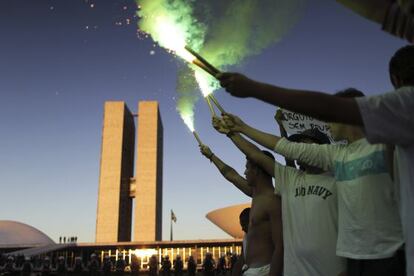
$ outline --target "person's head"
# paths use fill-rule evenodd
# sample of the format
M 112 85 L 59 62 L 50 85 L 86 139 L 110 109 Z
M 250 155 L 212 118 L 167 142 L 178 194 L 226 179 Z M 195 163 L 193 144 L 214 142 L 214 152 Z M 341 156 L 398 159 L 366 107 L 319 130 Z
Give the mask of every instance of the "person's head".
M 399 88 L 405 86 L 414 86 L 414 45 L 409 45 L 399 49 L 392 57 L 389 63 L 389 72 L 390 78 L 392 83 L 395 88 Z
M 329 122 L 330 130 L 330 132 L 334 140 L 338 141 L 341 140 L 349 140 L 351 135 L 356 129 L 360 129 L 359 127 L 340 123 Z M 336 93 L 335 96 L 343 98 L 351 98 L 364 97 L 365 95 L 364 93 L 354 88 L 347 88 Z
M 244 173 L 247 181 L 250 186 L 255 186 L 258 180 L 259 181 L 264 179 L 262 178 L 272 179 L 272 176 L 270 175 L 259 166 L 255 163 L 247 158 L 246 160 L 245 171 Z M 274 156 L 268 151 L 262 150 L 262 153 L 266 155 L 272 159 L 273 160 L 275 160 Z
M 250 209 L 252 208 L 246 208 L 244 209 L 243 209 L 239 216 L 239 221 L 242 229 L 246 234 L 248 231 L 249 221 L 250 213 Z
M 331 142 L 328 136 L 324 133 L 315 128 L 316 129 L 308 129 L 298 134 L 294 134 L 288 137 L 288 140 L 294 142 L 313 144 L 315 143 L 318 144 L 330 144 Z M 320 169 L 310 166 L 305 163 L 299 162 L 297 162 L 301 170 L 311 173 L 319 173 L 323 172 Z

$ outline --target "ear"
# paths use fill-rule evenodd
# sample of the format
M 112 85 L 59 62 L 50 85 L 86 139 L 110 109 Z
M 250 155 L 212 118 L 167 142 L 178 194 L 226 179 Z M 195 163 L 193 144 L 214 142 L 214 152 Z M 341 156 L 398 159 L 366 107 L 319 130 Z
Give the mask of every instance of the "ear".
M 390 78 L 391 82 L 394 87 L 394 88 L 398 88 L 402 86 L 402 82 L 400 78 L 399 78 L 395 75 L 394 74 L 390 74 Z

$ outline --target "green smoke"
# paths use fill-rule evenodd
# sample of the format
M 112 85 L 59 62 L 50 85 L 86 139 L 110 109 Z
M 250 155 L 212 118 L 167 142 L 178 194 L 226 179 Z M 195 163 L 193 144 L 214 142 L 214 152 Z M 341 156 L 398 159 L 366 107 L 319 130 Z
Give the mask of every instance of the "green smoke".
M 180 114 L 182 118 L 191 118 L 191 121 L 193 121 L 194 115 L 194 106 L 198 99 L 199 99 L 200 93 L 196 91 L 197 83 L 194 77 L 193 69 L 186 66 L 184 66 L 179 70 L 178 75 L 180 76 L 177 80 L 177 85 L 176 89 L 179 95 L 177 102 L 177 110 Z
M 165 48 L 175 50 L 177 54 L 183 57 L 184 53 L 179 52 L 186 44 L 195 50 L 200 52 L 209 62 L 221 69 L 226 69 L 233 65 L 237 65 L 245 61 L 249 57 L 256 55 L 266 48 L 282 39 L 284 35 L 288 32 L 297 20 L 301 12 L 305 0 L 210 0 L 206 1 L 198 0 L 136 0 L 139 7 L 139 28 L 150 35 L 159 45 Z M 194 112 L 194 105 L 199 97 L 198 86 L 202 86 L 204 94 L 208 89 L 212 91 L 220 88 L 216 80 L 198 71 L 196 81 L 192 70 L 201 70 L 192 66 L 183 65 L 177 76 L 177 90 L 178 94 L 177 109 L 183 118 L 193 118 Z
M 258 54 L 263 50 L 273 44 L 281 40 L 286 33 L 290 30 L 299 17 L 303 8 L 305 0 L 234 0 L 230 1 L 221 1 L 215 4 L 211 2 L 213 12 L 205 20 L 209 27 L 205 44 L 201 51 L 202 55 L 213 64 L 219 67 L 226 67 L 242 63 L 247 58 Z
M 187 53 L 184 49 L 185 44 L 198 51 L 202 46 L 204 41 L 204 36 L 206 33 L 206 26 L 196 20 L 193 14 L 193 7 L 190 1 L 182 0 L 136 0 L 139 9 L 137 13 L 140 18 L 138 25 L 140 30 L 150 34 L 153 40 L 163 47 L 176 52 L 176 54 L 184 58 Z M 187 68 L 179 71 L 179 76 L 177 84 L 178 99 L 177 104 L 177 109 L 181 116 L 187 123 L 193 121 L 194 111 L 194 105 L 198 98 L 195 81 L 191 71 Z

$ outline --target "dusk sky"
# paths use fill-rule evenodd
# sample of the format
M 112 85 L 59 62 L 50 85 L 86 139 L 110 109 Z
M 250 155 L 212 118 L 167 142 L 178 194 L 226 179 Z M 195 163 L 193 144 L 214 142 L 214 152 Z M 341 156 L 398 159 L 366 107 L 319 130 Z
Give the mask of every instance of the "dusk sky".
M 204 217 L 209 211 L 229 205 L 250 202 L 248 198 L 224 180 L 213 165 L 199 153 L 198 145 L 176 111 L 176 75 L 181 61 L 155 45 L 151 39 L 137 34 L 136 3 L 130 0 L 0 0 L 0 220 L 14 220 L 29 224 L 43 231 L 56 241 L 61 236 L 78 236 L 81 242 L 94 241 L 96 216 L 99 168 L 104 102 L 112 100 L 125 101 L 132 112 L 136 113 L 138 100 L 155 100 L 159 102 L 164 129 L 163 239 L 169 239 L 169 210 L 173 209 L 177 217 L 174 232 L 174 239 L 230 238 Z M 255 79 L 288 87 L 316 90 L 331 93 L 347 87 L 355 87 L 370 95 L 391 91 L 388 75 L 388 62 L 393 53 L 406 43 L 381 31 L 380 26 L 357 16 L 332 0 L 308 0 L 297 24 L 278 43 L 230 70 L 239 71 Z M 201 100 L 196 104 L 195 127 L 204 143 L 210 146 L 214 153 L 243 174 L 245 160 L 228 139 L 213 130 L 208 106 Z M 220 90 L 214 94 L 227 111 L 238 115 L 248 123 L 268 132 L 280 133 L 273 119 L 275 107 L 250 99 L 236 99 Z

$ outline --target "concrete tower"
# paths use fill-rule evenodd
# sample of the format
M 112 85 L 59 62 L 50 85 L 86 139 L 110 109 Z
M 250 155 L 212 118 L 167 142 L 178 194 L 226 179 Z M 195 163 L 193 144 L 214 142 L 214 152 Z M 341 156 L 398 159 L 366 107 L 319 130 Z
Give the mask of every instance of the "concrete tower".
M 136 177 L 133 179 L 134 156 L 135 126 L 133 116 L 126 106 L 124 102 L 105 102 L 102 142 L 96 229 L 96 242 L 118 242 L 131 240 L 132 204 L 132 200 L 135 196 L 134 241 L 157 241 L 162 239 L 162 172 L 163 150 L 163 129 L 157 102 L 139 102 L 138 109 L 138 129 L 137 140 Z
M 135 128 L 133 116 L 126 106 L 124 102 L 105 102 L 104 117 L 102 139 L 100 169 L 96 228 L 96 242 L 107 242 L 130 241 L 131 235 L 132 199 L 130 196 L 130 180 L 133 176 L 134 152 Z
M 138 106 L 138 126 L 137 149 L 136 172 L 135 210 L 134 241 L 158 241 L 162 239 L 162 172 L 163 150 L 163 129 L 158 107 L 158 102 L 140 102 Z

